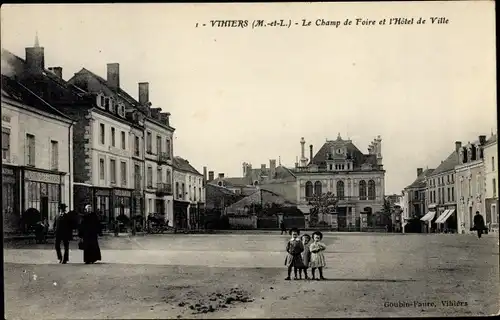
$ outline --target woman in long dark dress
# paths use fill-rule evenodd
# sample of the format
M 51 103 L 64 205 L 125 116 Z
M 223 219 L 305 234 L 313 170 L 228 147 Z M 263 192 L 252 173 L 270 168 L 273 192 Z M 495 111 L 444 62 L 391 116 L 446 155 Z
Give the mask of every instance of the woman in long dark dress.
M 79 232 L 80 241 L 82 241 L 83 245 L 83 259 L 86 264 L 91 264 L 101 260 L 101 254 L 98 242 L 98 237 L 101 233 L 101 225 L 98 217 L 96 213 L 90 211 L 90 205 L 85 206 L 85 212 L 80 225 Z

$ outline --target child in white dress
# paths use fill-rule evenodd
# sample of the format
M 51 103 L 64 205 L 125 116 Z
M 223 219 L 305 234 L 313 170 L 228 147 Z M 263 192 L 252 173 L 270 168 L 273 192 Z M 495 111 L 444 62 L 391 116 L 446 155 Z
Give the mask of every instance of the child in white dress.
M 312 234 L 313 241 L 309 247 L 311 254 L 310 262 L 308 267 L 311 267 L 312 277 L 313 280 L 316 280 L 315 272 L 317 268 L 319 271 L 319 280 L 326 280 L 323 276 L 323 269 L 326 265 L 325 258 L 323 252 L 326 248 L 325 244 L 319 241 L 323 238 L 322 232 L 317 231 Z

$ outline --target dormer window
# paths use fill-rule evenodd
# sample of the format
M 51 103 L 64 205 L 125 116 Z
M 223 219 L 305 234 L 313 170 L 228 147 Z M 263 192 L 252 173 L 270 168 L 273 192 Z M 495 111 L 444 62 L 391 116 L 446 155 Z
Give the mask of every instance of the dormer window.
M 97 100 L 96 103 L 98 107 L 104 109 L 105 107 L 105 98 L 102 94 L 98 94 L 97 96 Z
M 472 161 L 477 160 L 476 148 L 474 146 L 470 146 L 469 148 L 470 160 Z
M 114 99 L 110 98 L 109 99 L 109 111 L 113 113 L 116 113 L 116 105 L 114 101 Z
M 110 105 L 109 101 L 109 97 L 104 97 L 104 108 L 107 110 L 109 110 L 109 105 Z
M 462 155 L 462 163 L 467 163 L 468 159 L 468 153 L 466 148 L 463 148 L 461 153 Z
M 125 118 L 125 108 L 123 104 L 119 104 L 117 108 L 117 111 L 118 115 L 124 118 Z

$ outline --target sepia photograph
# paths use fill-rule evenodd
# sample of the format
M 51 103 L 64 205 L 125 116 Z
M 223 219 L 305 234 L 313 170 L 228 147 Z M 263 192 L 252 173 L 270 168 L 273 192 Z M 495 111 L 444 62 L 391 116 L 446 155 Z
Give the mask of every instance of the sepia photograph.
M 14 4 L 1 6 L 1 76 L 3 273 L 4 319 L 157 319 L 446 317 L 493 316 L 500 314 L 500 286 L 495 1 L 383 1 L 375 2 Z

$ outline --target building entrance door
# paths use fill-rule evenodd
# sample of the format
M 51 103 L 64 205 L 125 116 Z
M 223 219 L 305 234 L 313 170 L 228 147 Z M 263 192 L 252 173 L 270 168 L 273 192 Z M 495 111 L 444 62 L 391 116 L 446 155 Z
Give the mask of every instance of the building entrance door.
M 338 231 L 343 231 L 347 230 L 347 208 L 345 207 L 338 207 L 337 210 Z
M 45 219 L 49 219 L 49 200 L 47 196 L 43 196 L 42 198 L 41 196 L 41 217 L 42 221 Z

